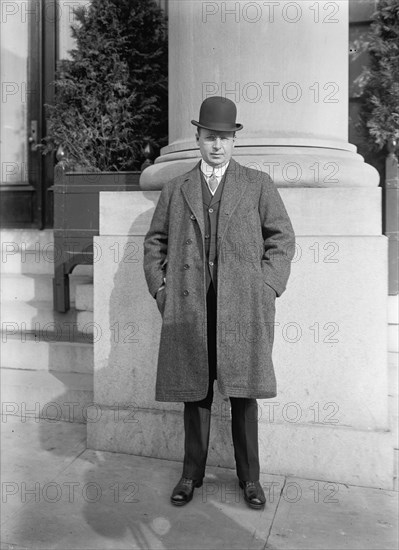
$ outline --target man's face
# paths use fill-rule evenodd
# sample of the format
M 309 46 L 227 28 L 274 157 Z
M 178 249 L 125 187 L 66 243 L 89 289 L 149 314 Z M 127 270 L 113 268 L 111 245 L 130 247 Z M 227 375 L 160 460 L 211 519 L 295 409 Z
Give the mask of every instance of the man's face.
M 223 165 L 230 161 L 233 151 L 235 142 L 234 132 L 223 132 L 210 130 L 202 128 L 199 128 L 196 137 L 197 144 L 199 145 L 202 158 L 211 166 L 215 167 Z

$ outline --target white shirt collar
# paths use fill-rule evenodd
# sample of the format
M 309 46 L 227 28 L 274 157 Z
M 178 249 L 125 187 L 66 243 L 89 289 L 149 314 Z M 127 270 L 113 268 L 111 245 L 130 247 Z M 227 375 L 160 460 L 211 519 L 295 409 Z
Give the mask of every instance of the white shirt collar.
M 212 174 L 214 168 L 208 164 L 202 159 L 200 168 L 206 178 L 209 178 Z M 228 166 L 230 161 L 225 164 L 225 165 L 218 167 L 215 168 L 215 174 L 219 181 L 222 178 Z

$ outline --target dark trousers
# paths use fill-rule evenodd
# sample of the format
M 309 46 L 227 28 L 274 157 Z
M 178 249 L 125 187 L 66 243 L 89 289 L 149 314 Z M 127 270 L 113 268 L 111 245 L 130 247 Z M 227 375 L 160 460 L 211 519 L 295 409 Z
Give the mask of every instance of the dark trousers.
M 185 447 L 185 453 L 183 467 L 183 477 L 198 480 L 204 478 L 209 442 L 211 411 L 213 396 L 213 388 L 214 382 L 217 377 L 216 352 L 216 295 L 212 282 L 207 293 L 207 314 L 208 330 L 207 334 L 208 348 L 209 378 L 208 394 L 203 400 L 195 402 L 185 402 L 184 413 Z M 232 416 L 232 435 L 237 474 L 242 481 L 255 481 L 259 479 L 258 430 L 258 422 L 257 418 L 258 412 L 256 399 L 230 397 Z

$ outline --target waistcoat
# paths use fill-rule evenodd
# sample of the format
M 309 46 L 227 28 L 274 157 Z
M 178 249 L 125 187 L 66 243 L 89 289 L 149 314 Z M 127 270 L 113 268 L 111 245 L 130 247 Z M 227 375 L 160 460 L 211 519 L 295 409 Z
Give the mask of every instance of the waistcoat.
M 201 171 L 202 192 L 205 228 L 205 249 L 207 266 L 206 273 L 206 288 L 208 291 L 211 281 L 212 282 L 216 292 L 217 290 L 217 229 L 219 214 L 219 208 L 227 171 L 226 171 L 219 184 L 214 195 L 210 192 L 203 173 Z

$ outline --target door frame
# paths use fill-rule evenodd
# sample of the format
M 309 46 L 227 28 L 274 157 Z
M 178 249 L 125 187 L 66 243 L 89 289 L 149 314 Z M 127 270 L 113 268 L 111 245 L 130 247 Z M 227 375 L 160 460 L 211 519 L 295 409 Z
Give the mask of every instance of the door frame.
M 53 207 L 52 192 L 54 165 L 54 160 L 52 155 L 43 156 L 40 151 L 34 150 L 29 142 L 31 125 L 31 121 L 37 121 L 37 142 L 40 143 L 45 131 L 46 126 L 44 104 L 54 102 L 54 86 L 51 84 L 55 78 L 57 55 L 58 17 L 57 0 L 31 0 L 28 23 L 28 60 L 26 89 L 27 117 L 27 133 L 25 137 L 27 150 L 27 166 L 20 168 L 26 170 L 27 181 L 10 184 L 1 184 L 0 219 L 2 228 L 33 228 L 42 229 L 53 226 Z

